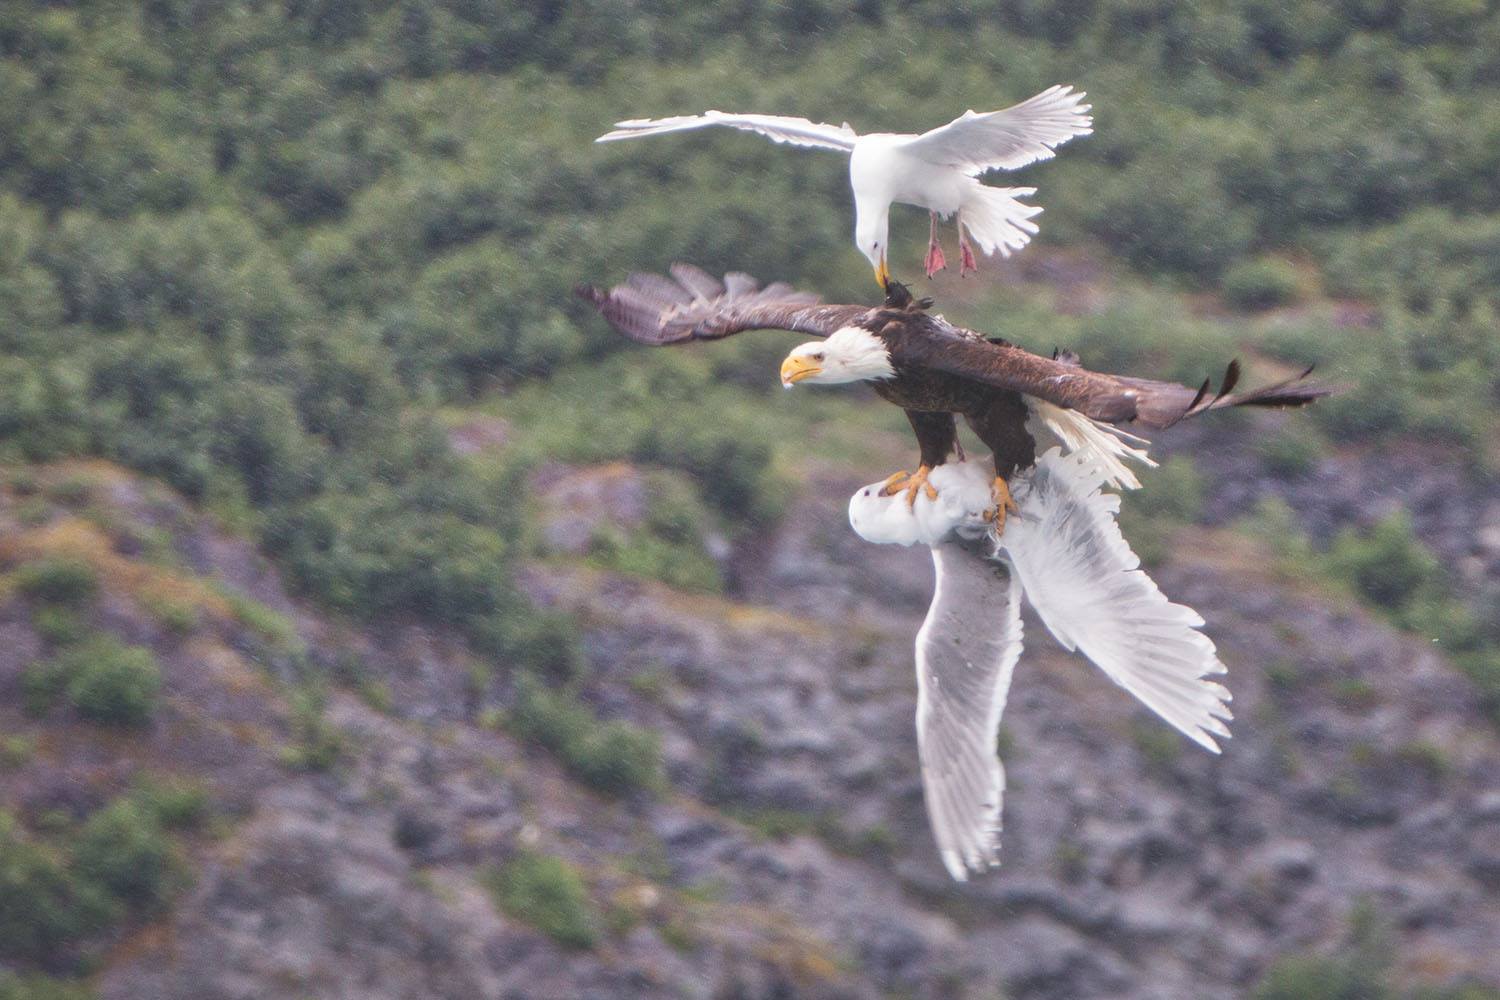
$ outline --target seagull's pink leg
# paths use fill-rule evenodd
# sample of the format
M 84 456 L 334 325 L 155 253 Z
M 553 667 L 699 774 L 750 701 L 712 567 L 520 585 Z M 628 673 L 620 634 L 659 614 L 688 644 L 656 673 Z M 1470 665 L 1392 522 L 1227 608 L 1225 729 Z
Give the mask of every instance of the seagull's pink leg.
M 958 220 L 959 241 L 961 253 L 961 268 L 960 273 L 961 277 L 966 276 L 968 272 L 978 270 L 976 259 L 964 229 L 962 218 L 960 213 Z
M 931 279 L 937 272 L 946 268 L 945 256 L 937 238 L 936 228 L 938 221 L 937 212 L 930 212 L 930 230 L 929 247 L 924 263 L 927 278 Z

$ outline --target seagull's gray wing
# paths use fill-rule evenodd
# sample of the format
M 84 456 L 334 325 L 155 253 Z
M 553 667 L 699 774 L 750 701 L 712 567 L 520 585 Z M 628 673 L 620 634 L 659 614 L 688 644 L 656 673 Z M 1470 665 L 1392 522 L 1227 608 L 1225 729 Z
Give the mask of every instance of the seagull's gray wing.
M 857 134 L 846 124 L 839 126 L 815 122 L 802 118 L 757 114 L 735 114 L 710 110 L 701 115 L 678 116 L 660 119 L 637 119 L 618 122 L 613 130 L 597 138 L 595 142 L 607 142 L 696 129 L 712 126 L 725 126 L 758 133 L 776 142 L 805 147 L 828 149 L 848 153 L 853 149 Z
M 1156 714 L 1206 749 L 1219 753 L 1217 738 L 1228 738 L 1230 692 L 1214 678 L 1226 672 L 1211 640 L 1200 631 L 1204 620 L 1191 608 L 1170 602 L 1140 566 L 1117 526 L 1120 496 L 1099 490 L 1108 473 L 1092 453 L 1078 452 L 1063 456 L 1054 448 L 1040 457 L 1029 480 L 1018 484 L 1017 500 L 1021 514 L 1008 520 L 1000 541 L 1029 602 L 1053 636 L 1068 650 L 1077 649 Z
M 901 149 L 930 163 L 950 167 L 975 176 L 991 169 L 1015 169 L 1053 156 L 1055 148 L 1075 136 L 1092 134 L 1091 106 L 1080 103 L 1086 95 L 1067 86 L 1055 86 L 1017 105 L 995 112 L 977 113 L 971 110 L 948 124 L 914 137 Z
M 1022 645 L 1022 624 L 1019 612 L 1021 589 L 1002 563 L 988 556 L 989 541 L 951 541 L 932 547 L 936 579 L 933 601 L 915 642 L 918 685 L 917 733 L 926 808 L 943 863 L 956 880 L 966 880 L 968 873 L 996 865 L 1004 775 L 997 751 L 997 733 L 1011 679 Z

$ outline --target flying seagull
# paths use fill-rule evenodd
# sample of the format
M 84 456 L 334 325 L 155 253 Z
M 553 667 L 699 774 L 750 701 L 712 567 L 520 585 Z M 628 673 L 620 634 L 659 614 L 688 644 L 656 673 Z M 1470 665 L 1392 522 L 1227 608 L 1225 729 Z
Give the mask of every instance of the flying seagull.
M 577 289 L 621 334 L 646 345 L 666 345 L 721 338 L 754 329 L 781 329 L 827 338 L 794 347 L 780 368 L 783 386 L 871 381 L 876 394 L 904 409 L 917 439 L 919 462 L 916 473 L 897 472 L 883 484 L 888 496 L 903 491 L 910 509 L 920 493 L 934 500 L 938 494 L 929 474 L 959 452 L 956 416 L 961 416 L 994 456 L 993 505 L 989 513 L 999 531 L 1014 506 L 1007 483 L 1015 472 L 1034 466 L 1039 440 L 1096 455 L 1117 487 L 1139 486 L 1124 459 L 1147 460 L 1135 437 L 1116 425 L 1127 423 L 1158 430 L 1209 410 L 1238 406 L 1301 406 L 1331 391 L 1306 380 L 1309 373 L 1242 394 L 1232 394 L 1240 369 L 1231 361 L 1217 394 L 1206 381 L 1196 389 L 1178 384 L 1088 371 L 1070 354 L 1047 358 L 951 324 L 926 310 L 928 300 L 914 301 L 902 285 L 892 282 L 882 306 L 820 304 L 817 297 L 777 282 L 763 289 L 748 275 L 730 272 L 721 282 L 692 265 L 674 264 L 671 278 L 637 273 L 608 291 L 585 285 Z
M 1101 491 L 1113 473 L 1090 452 L 1063 453 L 1052 447 L 1013 480 L 1020 514 L 1000 538 L 983 519 L 989 473 L 976 462 L 951 462 L 934 473 L 944 488 L 940 501 L 919 500 L 915 509 L 881 493 L 879 482 L 854 493 L 849 506 L 850 524 L 866 541 L 930 545 L 936 578 L 930 608 L 915 641 L 918 755 L 929 822 L 944 865 L 957 881 L 997 864 L 1005 772 L 996 752 L 999 725 L 1014 669 L 1022 651 L 1022 596 L 1061 645 L 1084 654 L 1114 681 L 1168 723 L 1208 751 L 1219 753 L 1217 739 L 1228 737 L 1230 691 L 1215 679 L 1226 671 L 1211 640 L 1199 630 L 1205 622 L 1193 609 L 1169 601 L 1140 566 L 1118 528 L 1119 495 Z
M 1006 255 L 1025 246 L 1038 227 L 1031 219 L 1043 210 L 1018 200 L 1036 193 L 1032 187 L 1001 188 L 985 186 L 977 177 L 993 169 L 1013 170 L 1054 156 L 1055 148 L 1073 137 L 1092 133 L 1091 105 L 1081 103 L 1086 94 L 1058 84 L 1010 108 L 981 114 L 971 110 L 949 123 L 921 134 L 877 133 L 858 135 L 847 123 L 835 126 L 800 118 L 708 111 L 701 115 L 622 121 L 595 141 L 608 142 L 720 125 L 756 132 L 780 143 L 837 151 L 850 155 L 849 173 L 856 209 L 856 245 L 871 263 L 882 289 L 891 280 L 887 264 L 889 207 L 894 201 L 929 209 L 930 233 L 924 268 L 929 278 L 947 264 L 937 237 L 937 219 L 957 215 L 962 275 L 977 267 L 970 239 L 985 253 Z

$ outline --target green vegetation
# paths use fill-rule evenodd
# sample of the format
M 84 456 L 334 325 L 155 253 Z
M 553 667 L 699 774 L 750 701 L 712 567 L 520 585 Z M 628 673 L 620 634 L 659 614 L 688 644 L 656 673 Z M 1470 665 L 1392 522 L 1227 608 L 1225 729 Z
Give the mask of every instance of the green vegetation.
M 566 692 L 550 690 L 527 675 L 519 682 L 515 709 L 510 713 L 509 728 L 519 737 L 552 751 L 573 776 L 599 791 L 617 795 L 656 790 L 663 783 L 659 741 L 656 734 L 622 721 L 600 722 L 588 708 Z
M 8 973 L 0 973 L 0 1000 L 94 1000 L 96 993 L 89 987 L 41 975 L 19 976 Z
M 283 764 L 296 770 L 319 772 L 331 770 L 343 757 L 347 749 L 347 738 L 343 731 L 326 718 L 328 690 L 316 680 L 298 685 L 288 693 L 291 708 L 289 744 L 281 750 L 280 758 Z
M 74 868 L 80 877 L 102 888 L 109 896 L 136 909 L 150 909 L 161 902 L 169 889 L 172 860 L 171 846 L 159 819 L 151 809 L 124 797 L 94 814 L 82 828 L 73 851 Z
M 1322 562 L 1326 572 L 1392 619 L 1400 627 L 1432 638 L 1477 684 L 1492 716 L 1500 723 L 1500 637 L 1456 596 L 1436 556 L 1415 536 L 1408 514 L 1397 511 L 1363 534 L 1350 529 L 1340 534 Z
M 35 600 L 52 604 L 75 606 L 88 602 L 98 590 L 97 575 L 89 564 L 76 559 L 60 558 L 48 558 L 25 564 L 16 574 L 16 584 L 19 592 Z
M 16 816 L 0 810 L 0 958 L 38 964 L 55 971 L 69 968 L 85 954 L 91 940 L 125 920 L 154 912 L 183 881 L 183 866 L 161 816 L 144 796 L 137 793 L 115 799 L 92 814 L 79 828 L 64 826 L 46 838 L 24 828 Z M 31 996 L 22 987 L 34 989 L 36 997 L 72 996 L 73 985 L 42 980 L 0 979 L 0 996 Z
M 1331 953 L 1305 953 L 1282 957 L 1272 964 L 1251 992 L 1251 1000 L 1498 1000 L 1500 991 L 1480 985 L 1403 988 L 1394 983 L 1395 956 L 1390 949 L 1390 931 L 1368 905 L 1361 903 L 1352 911 L 1347 939 Z
M 86 720 L 123 727 L 142 727 L 151 721 L 157 706 L 161 684 L 160 668 L 150 650 L 144 647 L 126 645 L 111 636 L 99 634 L 88 640 L 66 646 L 52 659 L 30 664 L 22 676 L 24 702 L 28 711 L 37 715 L 45 714 L 64 699 Z
M 489 890 L 498 906 L 504 913 L 533 927 L 568 948 L 591 948 L 597 941 L 601 919 L 595 911 L 583 882 L 574 868 L 561 858 L 533 852 L 523 852 L 501 866 L 484 869 L 480 873 L 480 881 Z
M 1230 267 L 1223 276 L 1221 290 L 1226 303 L 1246 311 L 1263 310 L 1292 303 L 1299 295 L 1299 277 L 1295 267 L 1287 261 L 1272 257 L 1263 257 L 1243 261 Z

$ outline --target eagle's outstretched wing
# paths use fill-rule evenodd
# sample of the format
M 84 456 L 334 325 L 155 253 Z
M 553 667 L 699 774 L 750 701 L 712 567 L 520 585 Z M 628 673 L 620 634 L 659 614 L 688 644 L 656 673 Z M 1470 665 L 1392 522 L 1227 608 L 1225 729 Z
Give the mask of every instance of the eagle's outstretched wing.
M 1230 362 L 1218 392 L 1212 392 L 1210 380 L 1195 389 L 1181 384 L 1093 372 L 1069 361 L 1042 357 L 1013 346 L 989 341 L 971 331 L 962 331 L 930 316 L 917 335 L 903 337 L 892 354 L 892 363 L 934 369 L 1028 395 L 1108 423 L 1136 422 L 1151 429 L 1162 429 L 1206 410 L 1240 406 L 1284 407 L 1305 405 L 1331 393 L 1334 389 L 1306 380 L 1311 371 L 1246 393 L 1232 394 L 1240 373 L 1238 362 Z
M 1086 95 L 1067 86 L 1054 86 L 1012 107 L 988 113 L 977 113 L 971 110 L 948 124 L 914 137 L 901 149 L 928 162 L 975 175 L 991 169 L 1015 169 L 1053 156 L 1056 147 L 1076 136 L 1092 134 L 1091 106 L 1080 102 Z
M 847 153 L 853 149 L 858 134 L 846 124 L 839 126 L 815 122 L 802 118 L 757 114 L 736 114 L 710 110 L 701 115 L 678 116 L 659 119 L 635 119 L 616 123 L 614 130 L 597 138 L 595 142 L 606 142 L 690 130 L 719 125 L 758 133 L 776 142 L 805 147 L 827 149 Z
M 722 282 L 694 266 L 680 263 L 671 266 L 672 279 L 649 273 L 632 274 L 626 282 L 607 291 L 584 284 L 575 289 L 578 295 L 596 306 L 609 323 L 630 339 L 653 346 L 727 337 L 740 332 L 757 329 L 780 329 L 824 337 L 871 312 L 867 307 L 847 305 L 822 305 L 817 295 L 797 291 L 780 281 L 761 289 L 753 277 L 737 272 L 726 274 Z
M 957 881 L 997 864 L 1004 772 L 997 755 L 997 734 L 1014 668 L 1022 648 L 1021 588 L 1003 564 L 989 557 L 989 541 L 968 542 L 955 540 L 932 546 L 936 580 L 933 600 L 916 640 L 916 668 L 918 683 L 917 733 L 926 808 L 943 863 Z

